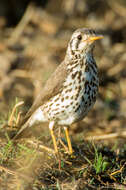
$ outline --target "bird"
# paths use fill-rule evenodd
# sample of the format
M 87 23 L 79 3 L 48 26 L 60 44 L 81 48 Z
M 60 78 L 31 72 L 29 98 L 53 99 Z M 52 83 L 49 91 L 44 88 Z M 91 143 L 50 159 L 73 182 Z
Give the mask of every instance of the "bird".
M 69 128 L 72 124 L 77 122 L 81 120 L 86 116 L 93 106 L 96 100 L 98 92 L 99 84 L 98 69 L 93 54 L 94 47 L 95 41 L 103 38 L 103 36 L 92 29 L 88 28 L 79 28 L 73 32 L 72 36 L 68 44 L 64 60 L 57 68 L 47 81 L 45 85 L 29 110 L 24 118 L 24 121 L 22 122 L 22 126 L 17 133 L 14 138 L 15 139 L 28 127 L 30 127 L 39 123 L 48 122 L 49 124 L 49 128 L 51 135 L 54 147 L 55 153 L 59 152 L 54 133 L 54 129 L 55 125 L 57 125 L 64 128 L 65 133 L 68 146 L 69 154 L 73 154 L 73 150 L 72 145 L 69 134 Z

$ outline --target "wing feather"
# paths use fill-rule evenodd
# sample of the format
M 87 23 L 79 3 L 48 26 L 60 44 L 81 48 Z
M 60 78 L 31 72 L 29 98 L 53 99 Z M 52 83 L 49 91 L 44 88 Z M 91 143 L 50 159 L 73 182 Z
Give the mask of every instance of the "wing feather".
M 34 102 L 32 106 L 27 113 L 25 117 L 21 123 L 21 125 L 25 123 L 26 122 L 29 117 L 30 119 L 30 117 L 36 109 L 42 105 L 47 101 L 49 101 L 49 99 L 58 94 L 60 90 L 61 90 L 63 86 L 63 82 L 64 82 L 67 75 L 67 66 L 65 62 L 62 62 L 57 68 L 55 71 L 47 81 L 44 87 L 41 92 L 38 96 Z

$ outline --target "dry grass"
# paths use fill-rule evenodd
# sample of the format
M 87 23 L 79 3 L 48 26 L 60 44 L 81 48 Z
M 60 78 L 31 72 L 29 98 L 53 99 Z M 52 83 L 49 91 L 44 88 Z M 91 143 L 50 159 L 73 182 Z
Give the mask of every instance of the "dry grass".
M 44 140 L 38 140 L 38 138 L 33 137 L 29 139 L 26 138 L 17 140 L 13 142 L 6 133 L 6 137 L 0 142 L 1 146 L 0 151 L 0 171 L 1 188 L 12 189 L 45 189 L 50 189 L 54 190 L 65 189 L 99 189 L 103 188 L 114 189 L 126 189 L 126 164 L 125 160 L 126 148 L 125 141 L 120 139 L 116 139 L 116 142 L 110 145 L 108 140 L 108 146 L 104 145 L 102 140 L 100 144 L 94 141 L 92 141 L 76 140 L 75 145 L 73 141 L 74 154 L 71 156 L 66 153 L 64 147 L 66 143 L 59 135 L 58 139 L 59 155 L 55 155 L 53 149 L 49 148 L 51 144 L 47 143 L 45 144 Z M 13 107 L 11 115 L 11 121 L 15 121 L 18 114 L 16 108 L 20 114 L 20 110 L 17 105 L 22 104 L 19 102 Z

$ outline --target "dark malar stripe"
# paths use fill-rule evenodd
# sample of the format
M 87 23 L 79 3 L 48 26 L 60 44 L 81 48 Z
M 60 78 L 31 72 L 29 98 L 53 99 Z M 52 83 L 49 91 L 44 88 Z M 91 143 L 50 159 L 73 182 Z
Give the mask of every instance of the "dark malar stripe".
M 75 46 L 76 49 L 78 49 L 78 47 L 80 42 L 81 41 L 77 40 Z
M 74 39 L 73 38 L 70 42 L 70 50 L 72 55 L 74 55 L 74 51 L 72 49 L 72 44 Z

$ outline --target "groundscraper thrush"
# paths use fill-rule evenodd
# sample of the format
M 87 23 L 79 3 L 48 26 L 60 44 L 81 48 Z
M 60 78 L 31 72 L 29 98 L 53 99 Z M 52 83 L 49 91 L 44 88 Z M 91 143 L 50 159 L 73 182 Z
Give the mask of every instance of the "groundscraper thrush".
M 69 42 L 64 61 L 59 65 L 55 71 L 47 81 L 43 89 L 36 99 L 31 108 L 26 115 L 24 119 L 26 121 L 21 128 L 17 134 L 14 138 L 15 138 L 26 128 L 34 125 L 40 122 L 49 122 L 49 127 L 51 134 L 54 146 L 55 152 L 58 153 L 58 148 L 56 143 L 56 139 L 54 134 L 53 129 L 55 125 L 63 126 L 65 131 L 66 137 L 68 143 L 69 153 L 72 154 L 73 152 L 71 142 L 69 137 L 68 128 L 71 124 L 81 120 L 85 117 L 94 104 L 96 100 L 98 89 L 99 84 L 98 71 L 95 60 L 93 56 L 94 42 L 104 37 L 98 34 L 92 29 L 83 28 L 81 29 L 77 29 L 73 34 Z

